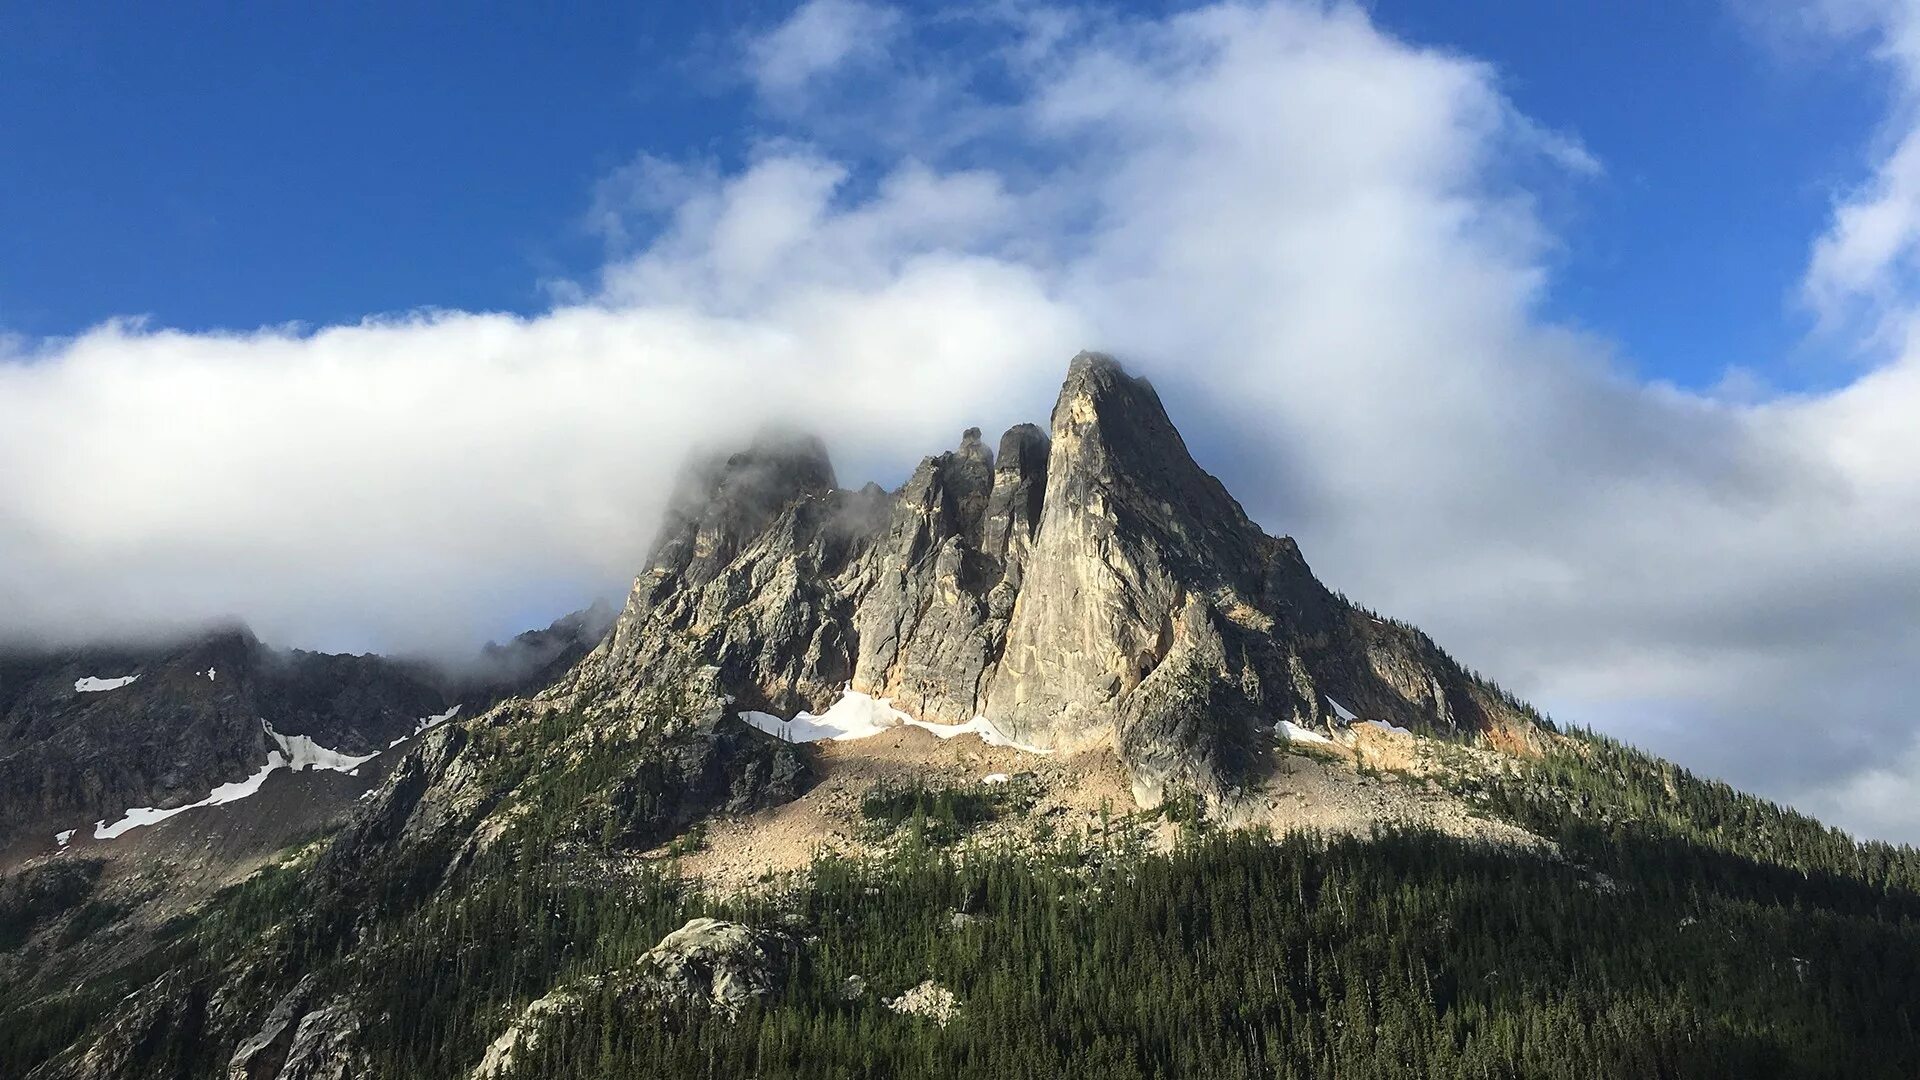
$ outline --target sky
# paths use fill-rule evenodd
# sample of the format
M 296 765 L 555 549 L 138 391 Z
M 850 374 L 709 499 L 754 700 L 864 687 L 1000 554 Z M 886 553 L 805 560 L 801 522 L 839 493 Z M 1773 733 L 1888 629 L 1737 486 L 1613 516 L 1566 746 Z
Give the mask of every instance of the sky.
M 1091 7 L 815 0 L 458 16 L 411 5 L 113 11 L 0 5 L 0 637 L 74 639 L 242 616 L 266 639 L 302 647 L 453 654 L 624 591 L 649 542 L 667 484 L 691 447 L 735 443 L 767 420 L 799 421 L 826 436 L 844 483 L 895 482 L 964 429 L 1043 419 L 1071 354 L 1097 347 L 1153 378 L 1196 454 L 1270 531 L 1291 533 L 1330 586 L 1428 629 L 1459 658 L 1544 707 L 1870 836 L 1920 842 L 1920 346 L 1920 13 L 1892 0 L 1755 3 L 1231 3 Z

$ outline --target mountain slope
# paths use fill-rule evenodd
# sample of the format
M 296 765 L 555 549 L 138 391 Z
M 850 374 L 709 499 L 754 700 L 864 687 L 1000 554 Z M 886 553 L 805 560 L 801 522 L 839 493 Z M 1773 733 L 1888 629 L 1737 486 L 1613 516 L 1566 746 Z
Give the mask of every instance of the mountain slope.
M 13 655 L 0 662 L 0 845 L 32 829 L 37 835 L 117 819 L 131 807 L 174 807 L 206 797 L 217 785 L 245 780 L 276 747 L 264 725 L 353 757 L 366 754 L 411 731 L 419 719 L 447 710 L 443 691 L 426 669 L 371 657 L 276 652 L 244 630 L 230 630 L 179 643 Z
M 1464 671 L 1420 633 L 1357 608 L 1319 584 L 1290 540 L 1265 536 L 1187 452 L 1150 387 L 1101 356 L 1074 360 L 1050 423 L 926 459 L 898 492 L 841 489 L 818 441 L 782 434 L 690 469 L 626 607 L 601 643 L 555 650 L 526 691 L 418 734 L 369 763 L 364 797 L 238 881 L 203 876 L 197 891 L 154 878 L 219 870 L 184 860 L 95 864 L 84 846 L 40 854 L 0 884 L 0 1062 L 34 1080 L 220 1076 L 459 1078 L 659 1076 L 1383 1077 L 1920 1076 L 1920 853 L 1867 843 L 1594 736 L 1555 731 L 1526 707 Z
M 0 852 L 34 852 L 56 833 L 113 821 L 134 807 L 174 808 L 205 798 L 220 785 L 243 783 L 274 753 L 295 757 L 285 740 L 300 739 L 335 762 L 376 754 L 455 711 L 479 712 L 499 699 L 544 688 L 586 654 L 608 627 L 612 613 L 598 607 L 563 617 L 545 630 L 529 631 L 504 645 L 490 644 L 470 662 L 456 667 L 370 655 L 342 655 L 270 648 L 244 628 L 223 629 L 176 641 L 45 650 L 16 648 L 0 655 Z

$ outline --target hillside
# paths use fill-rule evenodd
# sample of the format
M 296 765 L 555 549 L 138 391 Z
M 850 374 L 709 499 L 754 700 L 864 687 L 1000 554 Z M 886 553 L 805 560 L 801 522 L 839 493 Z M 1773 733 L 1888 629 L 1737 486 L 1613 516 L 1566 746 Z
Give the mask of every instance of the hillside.
M 278 772 L 244 802 L 192 810 L 114 836 L 35 840 L 0 886 L 0 1074 L 50 1078 L 197 1077 L 1373 1077 L 1920 1076 L 1920 852 L 1853 838 L 1590 733 L 1561 731 L 1412 628 L 1356 606 L 1317 580 L 1293 540 L 1266 535 L 1191 457 L 1151 387 L 1103 356 L 1072 363 L 1048 429 L 1014 427 L 992 453 L 974 430 L 955 451 L 927 458 L 898 492 L 842 489 L 819 443 L 784 433 L 691 467 L 625 608 L 597 644 L 530 664 L 527 680 L 448 716 L 443 688 L 380 730 L 303 744 L 336 755 L 392 737 L 360 765 Z M 168 713 L 167 679 L 64 692 L 75 661 L 34 676 L 42 714 L 134 721 Z M 152 793 L 170 810 L 276 749 L 277 711 L 226 766 Z

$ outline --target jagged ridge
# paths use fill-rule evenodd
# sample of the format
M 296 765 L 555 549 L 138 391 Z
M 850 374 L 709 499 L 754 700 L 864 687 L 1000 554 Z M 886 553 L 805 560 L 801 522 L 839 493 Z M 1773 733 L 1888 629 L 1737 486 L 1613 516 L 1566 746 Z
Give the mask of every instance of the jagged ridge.
M 1173 783 L 1230 806 L 1264 765 L 1262 731 L 1281 721 L 1327 727 L 1333 699 L 1363 715 L 1418 729 L 1510 741 L 1530 738 L 1531 716 L 1462 670 L 1422 634 L 1355 609 L 1315 579 L 1292 539 L 1262 533 L 1220 482 L 1195 463 L 1151 385 L 1098 353 L 1074 358 L 1045 433 L 1023 424 L 1005 433 L 995 456 L 972 428 L 956 450 L 926 458 L 898 492 L 841 489 L 820 441 L 788 434 L 761 437 L 745 452 L 691 466 L 673 499 L 661 535 L 610 637 L 549 695 L 595 710 L 629 709 L 638 693 L 667 679 L 690 679 L 747 707 L 783 712 L 824 709 L 847 684 L 927 720 L 955 724 L 983 715 L 1024 744 L 1071 750 L 1113 741 L 1130 770 L 1139 802 L 1153 806 Z

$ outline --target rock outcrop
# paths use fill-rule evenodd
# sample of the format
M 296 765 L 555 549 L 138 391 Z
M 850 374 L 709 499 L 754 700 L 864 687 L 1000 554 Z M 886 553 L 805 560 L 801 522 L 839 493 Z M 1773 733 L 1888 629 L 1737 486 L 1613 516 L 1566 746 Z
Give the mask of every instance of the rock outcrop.
M 256 1033 L 239 1042 L 225 1071 L 227 1080 L 352 1080 L 373 1075 L 367 1055 L 355 1039 L 363 1021 L 348 999 L 339 996 L 323 1001 L 315 1001 L 317 979 L 309 974 L 276 1004 Z
M 317 977 L 309 974 L 275 1004 L 256 1032 L 242 1040 L 235 1050 L 228 1064 L 227 1080 L 276 1080 L 287 1063 L 302 1021 L 306 1015 L 316 987 Z
M 960 1001 L 952 992 L 929 979 L 884 1002 L 889 1010 L 902 1015 L 922 1017 L 944 1028 L 961 1014 Z
M 778 991 L 800 947 L 787 933 L 704 917 L 692 919 L 623 970 L 585 977 L 558 987 L 530 1003 L 493 1042 L 471 1075 L 472 1080 L 489 1080 L 509 1074 L 517 1064 L 537 1051 L 551 1027 L 584 1012 L 592 1000 L 601 999 L 618 1012 L 693 1006 L 709 1007 L 733 1018 L 751 1001 Z
M 1024 424 L 1003 435 L 997 455 L 970 429 L 955 450 L 925 459 L 898 492 L 841 490 L 819 441 L 789 436 L 759 439 L 743 454 L 696 463 L 680 486 L 652 555 L 611 635 L 548 695 L 593 710 L 623 710 L 648 688 L 677 678 L 744 707 L 787 714 L 826 709 L 844 687 L 872 694 L 923 720 L 954 725 L 982 715 L 1021 744 L 1068 751 L 1111 742 L 1121 752 L 1141 803 L 1155 804 L 1173 784 L 1230 807 L 1265 762 L 1266 735 L 1279 720 L 1325 729 L 1343 711 L 1428 731 L 1524 740 L 1534 721 L 1520 705 L 1465 673 L 1421 633 L 1353 607 L 1317 581 L 1291 538 L 1265 535 L 1215 477 L 1195 463 L 1152 387 L 1100 354 L 1074 359 L 1046 431 Z
M 629 991 L 639 999 L 659 1004 L 678 1005 L 701 1002 L 734 1016 L 752 1000 L 772 993 L 781 983 L 797 951 L 797 943 L 785 933 L 704 917 L 690 920 L 680 929 L 671 933 L 637 962 Z

